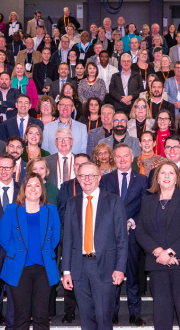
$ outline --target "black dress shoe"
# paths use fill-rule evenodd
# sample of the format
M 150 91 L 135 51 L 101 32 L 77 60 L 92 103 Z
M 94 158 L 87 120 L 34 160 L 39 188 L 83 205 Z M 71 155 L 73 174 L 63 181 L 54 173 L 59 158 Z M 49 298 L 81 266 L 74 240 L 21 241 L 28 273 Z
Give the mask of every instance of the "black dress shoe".
M 113 325 L 114 324 L 118 324 L 119 320 L 117 315 L 116 317 L 115 313 L 112 320 Z
M 72 315 L 70 314 L 65 314 L 62 320 L 62 323 L 67 323 L 65 322 L 69 323 L 72 323 Z
M 72 315 L 72 319 L 75 320 L 75 312 L 73 312 Z
M 139 317 L 141 316 L 136 315 L 132 315 L 131 317 L 130 315 L 129 322 L 131 325 L 140 327 L 141 326 L 145 326 L 146 324 L 146 322 L 141 318 Z
M 4 323 L 5 321 L 5 319 L 3 315 L 1 313 L 0 316 L 0 324 Z

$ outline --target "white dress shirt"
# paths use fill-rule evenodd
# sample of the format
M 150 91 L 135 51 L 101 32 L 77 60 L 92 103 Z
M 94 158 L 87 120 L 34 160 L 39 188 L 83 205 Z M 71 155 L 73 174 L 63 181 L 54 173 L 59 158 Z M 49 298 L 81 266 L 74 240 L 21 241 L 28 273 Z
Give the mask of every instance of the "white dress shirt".
M 41 42 L 44 36 L 43 36 L 40 38 L 39 39 L 37 35 L 36 37 L 32 38 L 34 41 L 34 50 L 38 50 L 37 49 Z
M 58 152 L 58 155 L 60 163 L 60 167 L 61 175 L 59 173 L 59 166 L 57 161 L 57 175 L 58 189 L 60 189 L 61 185 L 63 182 L 63 167 L 64 161 L 63 157 L 67 157 L 68 158 L 67 162 L 68 160 L 68 168 L 70 172 L 70 166 L 71 168 L 70 179 L 71 179 L 75 178 L 75 174 L 73 169 L 74 161 L 74 155 L 70 152 L 68 155 L 64 156 Z M 71 164 L 71 160 L 72 158 L 72 162 Z M 61 180 L 60 178 L 61 176 Z
M 2 94 L 3 101 L 7 101 L 7 94 L 10 89 L 10 87 L 6 90 L 5 91 L 0 88 L 0 90 Z M 5 121 L 7 118 L 5 113 L 0 113 L 0 116 L 3 117 L 3 121 Z
M 119 25 L 117 29 L 120 31 L 121 31 L 122 37 L 126 36 L 125 35 L 125 28 L 123 27 L 120 28 Z
M 3 187 L 9 187 L 9 189 L 7 191 L 7 195 L 9 200 L 9 204 L 11 204 L 13 202 L 14 188 L 14 183 L 12 178 L 12 181 L 7 185 L 3 184 L 0 180 L 0 197 L 2 207 L 3 205 L 3 196 L 4 192 Z
M 124 91 L 124 95 L 127 96 L 128 96 L 128 82 L 131 75 L 131 70 L 127 75 L 122 69 L 121 74 L 121 78 Z
M 28 124 L 29 116 L 29 115 L 26 116 L 22 118 L 24 119 L 23 123 L 23 137 L 24 135 Z M 20 117 L 18 114 L 17 116 L 17 120 L 18 130 L 20 126 L 21 120 L 19 120 L 23 117 Z
M 156 104 L 160 104 L 163 100 L 163 96 L 160 100 L 161 101 L 155 102 L 156 101 L 151 98 L 151 102 Z
M 115 73 L 119 72 L 119 70 L 115 67 L 109 64 L 105 67 L 107 68 L 104 68 L 100 65 L 98 65 L 99 72 L 98 77 L 99 78 L 103 79 L 105 83 L 106 87 L 106 93 L 109 93 L 109 87 L 112 75 Z
M 21 172 L 21 157 L 17 160 L 16 161 L 16 168 L 17 166 L 16 173 L 16 180 L 14 181 L 17 181 L 17 176 L 19 172 L 19 169 Z

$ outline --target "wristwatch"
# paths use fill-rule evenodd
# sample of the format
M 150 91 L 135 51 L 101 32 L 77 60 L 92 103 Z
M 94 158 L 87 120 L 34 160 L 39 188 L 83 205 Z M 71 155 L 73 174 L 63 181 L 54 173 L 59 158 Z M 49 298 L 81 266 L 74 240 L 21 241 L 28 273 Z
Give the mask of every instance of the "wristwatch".
M 169 250 L 171 249 L 167 249 L 168 254 L 170 257 L 174 257 L 174 254 Z
M 128 221 L 127 224 L 128 227 L 129 225 L 130 229 L 132 225 L 131 221 Z

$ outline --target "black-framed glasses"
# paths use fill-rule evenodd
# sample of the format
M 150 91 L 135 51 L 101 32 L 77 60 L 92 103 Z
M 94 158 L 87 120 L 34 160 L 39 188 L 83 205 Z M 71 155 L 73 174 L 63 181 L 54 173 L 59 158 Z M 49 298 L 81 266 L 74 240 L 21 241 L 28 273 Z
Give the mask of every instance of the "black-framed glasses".
M 167 121 L 171 119 L 169 118 L 165 117 L 167 118 L 158 117 L 158 120 L 163 121 Z
M 0 171 L 6 170 L 5 171 L 9 172 L 14 166 L 10 167 L 6 167 L 0 166 Z
M 170 150 L 168 151 L 173 150 L 178 150 L 180 147 L 180 146 L 167 146 L 163 149 Z
M 61 137 L 57 138 L 56 137 L 56 141 L 61 142 L 64 140 L 64 141 L 68 141 L 73 138 L 68 137 L 60 138 Z
M 90 181 L 93 181 L 97 175 L 98 177 L 99 175 L 88 174 L 90 175 L 80 174 L 82 175 L 78 175 L 81 179 L 82 180 L 84 181 L 87 177 Z
M 135 109 L 146 109 L 148 107 L 145 105 L 140 105 L 142 106 L 138 105 L 135 105 Z

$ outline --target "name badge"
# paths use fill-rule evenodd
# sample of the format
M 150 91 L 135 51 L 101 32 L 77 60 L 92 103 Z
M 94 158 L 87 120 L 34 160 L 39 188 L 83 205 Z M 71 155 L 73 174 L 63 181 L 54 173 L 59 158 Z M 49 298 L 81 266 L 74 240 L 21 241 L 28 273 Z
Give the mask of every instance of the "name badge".
M 84 60 L 85 58 L 85 53 L 80 53 L 80 57 L 79 58 L 80 60 Z
M 67 27 L 65 27 L 65 31 L 67 32 Z
M 25 67 L 26 69 L 26 71 L 30 72 L 32 67 L 32 64 L 30 63 L 26 63 Z
M 146 81 L 144 79 L 143 82 L 144 90 L 146 90 Z

